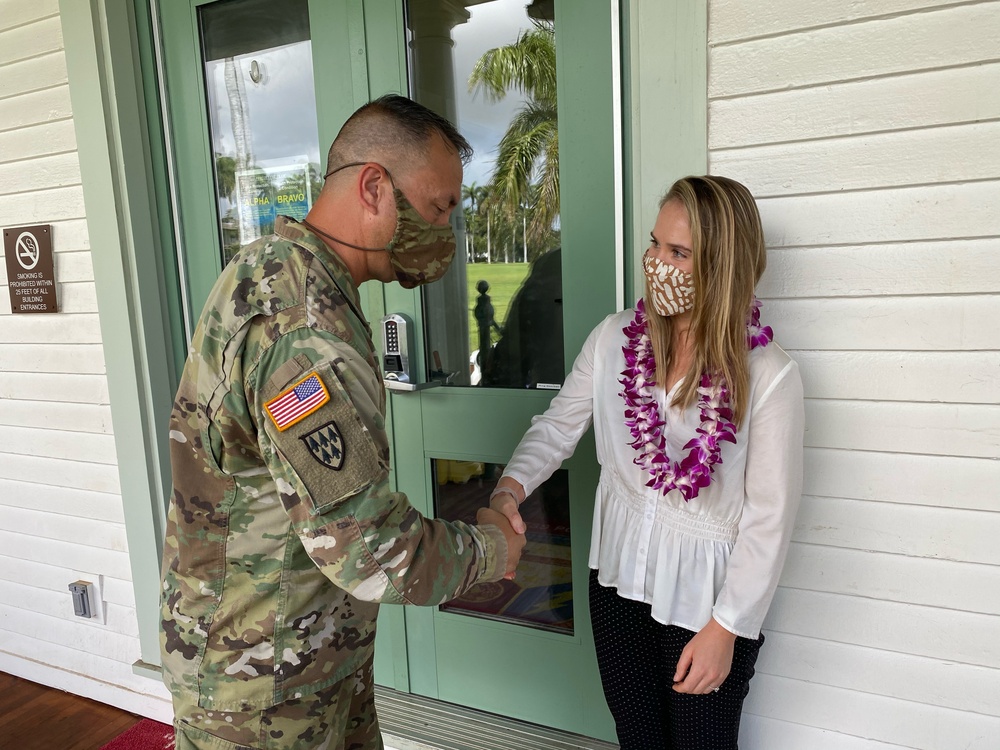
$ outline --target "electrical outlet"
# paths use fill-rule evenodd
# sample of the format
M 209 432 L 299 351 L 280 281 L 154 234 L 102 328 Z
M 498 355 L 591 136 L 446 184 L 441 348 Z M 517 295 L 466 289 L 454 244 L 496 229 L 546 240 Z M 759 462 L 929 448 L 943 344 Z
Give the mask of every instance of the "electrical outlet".
M 103 576 L 77 572 L 75 581 L 71 582 L 68 587 L 71 595 L 69 611 L 73 616 L 83 618 L 91 623 L 106 624 L 106 606 L 103 596 Z M 80 615 L 81 611 L 86 613 Z

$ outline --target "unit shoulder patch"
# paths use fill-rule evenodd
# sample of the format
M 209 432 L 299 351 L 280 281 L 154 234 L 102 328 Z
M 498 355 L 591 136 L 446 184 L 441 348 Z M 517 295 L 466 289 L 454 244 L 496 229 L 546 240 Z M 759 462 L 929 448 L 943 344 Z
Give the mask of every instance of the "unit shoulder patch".
M 341 471 L 345 460 L 346 446 L 339 428 L 333 420 L 300 437 L 305 446 L 314 459 L 330 469 L 337 471 Z

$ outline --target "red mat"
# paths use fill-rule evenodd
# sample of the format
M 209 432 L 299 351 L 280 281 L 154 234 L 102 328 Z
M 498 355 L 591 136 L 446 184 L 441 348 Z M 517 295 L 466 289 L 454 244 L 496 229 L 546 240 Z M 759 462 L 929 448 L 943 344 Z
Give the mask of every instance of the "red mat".
M 148 719 L 144 719 L 99 749 L 101 750 L 174 750 L 174 732 L 171 726 Z

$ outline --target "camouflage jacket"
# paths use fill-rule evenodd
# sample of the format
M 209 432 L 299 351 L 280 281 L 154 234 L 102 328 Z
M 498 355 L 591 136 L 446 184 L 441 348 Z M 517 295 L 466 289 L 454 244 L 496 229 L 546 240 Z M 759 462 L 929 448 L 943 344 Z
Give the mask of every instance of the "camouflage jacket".
M 205 708 L 229 711 L 256 710 L 327 687 L 360 667 L 372 655 L 379 602 L 437 605 L 467 591 L 474 583 L 502 578 L 506 560 L 505 540 L 498 528 L 425 519 L 402 494 L 390 491 L 388 480 L 389 449 L 384 427 L 385 396 L 368 326 L 360 308 L 358 292 L 346 267 L 318 238 L 294 221 L 279 216 L 275 236 L 252 243 L 230 262 L 216 283 L 195 332 L 172 413 L 170 427 L 173 487 L 167 521 L 161 601 L 163 670 L 168 689 Z

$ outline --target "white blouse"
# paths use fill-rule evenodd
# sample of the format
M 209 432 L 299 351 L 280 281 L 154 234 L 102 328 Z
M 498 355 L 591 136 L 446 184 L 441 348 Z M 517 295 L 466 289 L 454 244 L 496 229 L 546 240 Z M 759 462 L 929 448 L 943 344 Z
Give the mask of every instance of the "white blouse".
M 802 387 L 797 364 L 774 342 L 750 352 L 750 404 L 735 444 L 723 443 L 721 464 L 715 464 L 711 484 L 687 503 L 678 490 L 664 494 L 645 486 L 650 476 L 632 462 L 637 455 L 625 423 L 620 374 L 626 367 L 622 347 L 628 342 L 622 329 L 635 316 L 631 309 L 607 317 L 589 336 L 564 385 L 545 413 L 535 417 L 504 472 L 531 493 L 570 456 L 593 418 L 601 477 L 597 491 L 589 563 L 604 586 L 615 587 L 622 597 L 651 604 L 654 620 L 698 631 L 713 617 L 735 635 L 757 639 L 780 575 L 801 494 L 804 416 Z M 679 461 L 701 422 L 697 404 L 684 410 L 667 406 L 679 384 L 668 394 L 656 389 L 669 456 Z

